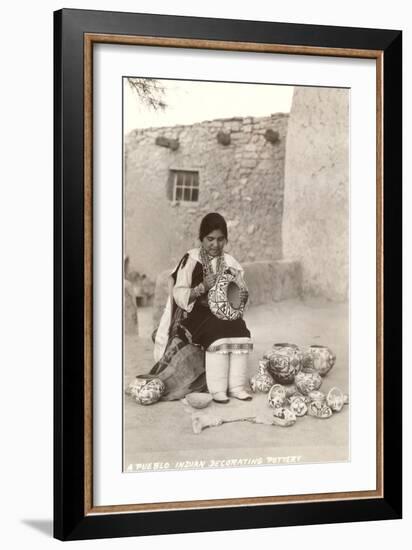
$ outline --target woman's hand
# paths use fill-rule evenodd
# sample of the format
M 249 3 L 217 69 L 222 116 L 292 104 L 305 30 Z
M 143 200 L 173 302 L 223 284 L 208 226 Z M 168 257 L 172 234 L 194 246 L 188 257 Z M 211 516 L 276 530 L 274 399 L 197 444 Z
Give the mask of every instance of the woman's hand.
M 216 281 L 216 275 L 212 274 L 208 274 L 210 275 L 205 276 L 203 280 L 203 284 L 205 288 L 206 293 L 207 292 L 215 285 Z

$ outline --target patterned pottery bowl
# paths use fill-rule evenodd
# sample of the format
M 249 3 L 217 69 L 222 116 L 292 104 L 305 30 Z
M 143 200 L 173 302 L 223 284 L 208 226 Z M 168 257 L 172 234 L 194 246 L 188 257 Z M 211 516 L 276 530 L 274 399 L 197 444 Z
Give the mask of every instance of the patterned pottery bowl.
M 274 384 L 271 388 L 268 395 L 268 403 L 271 408 L 275 408 L 283 406 L 286 400 L 286 392 L 283 386 L 279 384 Z
M 331 408 L 325 404 L 323 404 L 318 401 L 312 401 L 308 406 L 308 414 L 311 416 L 322 419 L 326 419 L 331 417 L 333 413 Z
M 234 320 L 242 318 L 247 299 L 246 295 L 239 293 L 243 288 L 239 283 L 237 276 L 229 271 L 225 271 L 219 276 L 215 285 L 208 291 L 208 300 L 209 308 L 216 317 L 223 320 Z
M 296 421 L 296 414 L 288 408 L 284 407 L 275 407 L 273 411 L 273 423 L 284 427 L 288 427 L 293 425 Z
M 136 398 L 141 388 L 145 385 L 151 380 L 153 380 L 153 376 L 151 376 L 140 375 L 135 377 L 133 381 L 128 385 L 125 391 L 126 394 Z
M 259 361 L 258 369 L 257 370 L 257 374 L 268 374 L 269 360 L 265 359 Z
M 268 393 L 271 388 L 274 384 L 273 378 L 268 374 L 259 374 L 252 377 L 250 381 L 250 385 L 253 392 L 258 393 L 256 392 Z
M 322 379 L 320 375 L 316 372 L 305 373 L 301 372 L 296 375 L 295 379 L 295 383 L 298 389 L 302 394 L 307 395 L 311 392 L 320 388 L 322 384 Z
M 269 360 L 268 370 L 269 372 L 276 382 L 283 384 L 292 384 L 297 373 L 301 372 L 303 355 L 298 346 L 294 344 L 284 343 L 273 344 L 273 348 L 264 354 L 264 359 Z
M 336 356 L 329 347 L 319 345 L 311 345 L 303 350 L 302 372 L 316 372 L 322 376 L 324 376 L 331 370 L 334 365 L 336 360 Z
M 156 378 L 151 379 L 146 381 L 146 383 L 140 387 L 136 394 L 136 400 L 139 404 L 144 405 L 149 405 L 157 402 L 162 396 L 166 389 L 165 385 L 160 379 Z
M 322 392 L 318 390 L 312 390 L 314 391 L 310 391 L 308 395 L 309 401 L 317 401 L 323 404 L 326 402 L 326 395 Z
M 295 395 L 290 397 L 289 401 L 290 403 L 290 409 L 297 417 L 301 417 L 307 414 L 308 409 L 307 406 L 306 401 L 304 396 L 295 394 L 297 395 Z
M 345 404 L 345 396 L 341 390 L 337 387 L 333 387 L 328 393 L 326 397 L 326 402 L 329 407 L 335 412 L 340 412 Z

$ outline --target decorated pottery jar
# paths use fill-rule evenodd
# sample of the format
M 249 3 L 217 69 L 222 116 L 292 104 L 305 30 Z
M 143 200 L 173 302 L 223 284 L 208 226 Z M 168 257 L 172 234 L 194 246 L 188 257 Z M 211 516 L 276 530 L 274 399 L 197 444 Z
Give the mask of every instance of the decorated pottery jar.
M 262 374 L 258 373 L 258 374 L 252 377 L 250 381 L 250 385 L 253 392 L 258 392 L 267 393 L 274 384 L 273 378 L 268 374 Z
M 345 396 L 341 390 L 337 387 L 333 387 L 328 393 L 326 397 L 326 402 L 329 407 L 335 412 L 340 412 L 345 404 Z
M 258 369 L 257 370 L 257 374 L 268 374 L 269 360 L 265 359 L 259 361 Z
M 139 391 L 151 378 L 147 377 L 136 377 L 127 387 L 125 391 L 126 394 L 136 398 L 137 395 Z
M 289 398 L 290 405 L 290 409 L 297 417 L 301 417 L 305 415 L 307 412 L 307 406 L 306 401 L 304 396 L 297 394 L 293 395 Z
M 296 415 L 293 411 L 288 408 L 284 407 L 275 407 L 273 410 L 273 423 L 284 427 L 288 427 L 293 425 L 296 421 Z
M 222 274 L 219 275 L 215 284 L 208 292 L 208 300 L 209 308 L 216 317 L 223 320 L 234 320 L 242 318 L 247 300 L 247 294 L 241 294 L 241 290 L 246 289 L 239 281 L 238 277 L 229 270 L 225 270 Z
M 136 400 L 139 404 L 144 405 L 149 405 L 157 402 L 161 397 L 165 391 L 166 388 L 164 384 L 161 380 L 157 378 L 152 378 L 154 379 L 146 380 L 145 384 L 140 387 L 136 394 Z
M 286 399 L 286 392 L 283 386 L 279 384 L 274 384 L 271 388 L 268 395 L 268 403 L 271 408 L 281 407 L 285 403 Z
M 267 351 L 264 355 L 264 359 L 269 360 L 268 370 L 276 382 L 283 384 L 289 384 L 293 383 L 295 375 L 302 370 L 302 354 L 298 346 L 294 344 L 282 343 L 278 344 L 274 344 L 271 350 Z
M 329 347 L 319 345 L 311 345 L 303 350 L 302 372 L 316 372 L 322 376 L 324 376 L 331 370 L 334 365 L 336 360 L 336 356 Z
M 298 389 L 302 394 L 307 395 L 311 392 L 319 389 L 322 383 L 322 379 L 320 375 L 316 372 L 305 373 L 301 372 L 296 375 L 295 379 L 295 383 Z
M 326 402 L 326 395 L 322 392 L 318 390 L 314 390 L 309 392 L 308 397 L 310 401 L 318 401 L 323 404 Z
M 326 419 L 331 417 L 333 413 L 332 414 L 332 410 L 326 403 L 322 404 L 321 402 L 317 401 L 313 401 L 309 403 L 308 408 L 308 414 L 311 416 L 322 419 Z

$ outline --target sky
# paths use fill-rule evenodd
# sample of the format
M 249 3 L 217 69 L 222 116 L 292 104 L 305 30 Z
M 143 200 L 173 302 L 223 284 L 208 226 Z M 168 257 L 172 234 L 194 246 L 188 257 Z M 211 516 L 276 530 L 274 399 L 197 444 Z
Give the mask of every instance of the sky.
M 220 118 L 242 117 L 251 116 L 260 117 L 279 112 L 290 112 L 293 91 L 293 86 L 281 86 L 270 84 L 227 83 L 217 82 L 172 80 L 160 80 L 165 89 L 164 100 L 167 104 L 165 111 L 155 111 L 142 104 L 135 92 L 132 91 L 126 79 L 124 79 L 124 129 L 125 133 L 137 128 L 160 127 L 164 126 L 185 125 Z

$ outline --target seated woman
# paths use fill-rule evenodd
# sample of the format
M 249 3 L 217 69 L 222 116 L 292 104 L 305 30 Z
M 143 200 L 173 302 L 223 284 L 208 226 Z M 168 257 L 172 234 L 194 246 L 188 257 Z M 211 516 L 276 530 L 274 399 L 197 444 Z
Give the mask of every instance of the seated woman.
M 228 240 L 227 223 L 219 213 L 209 213 L 201 221 L 199 235 L 201 246 L 187 252 L 172 273 L 172 292 L 156 334 L 155 345 L 155 358 L 158 362 L 152 370 L 151 374 L 159 374 L 167 365 L 166 357 L 173 358 L 173 336 L 177 336 L 183 342 L 195 345 L 205 352 L 206 385 L 214 400 L 221 403 L 229 402 L 228 395 L 243 400 L 252 400 L 248 382 L 248 353 L 253 347 L 248 328 L 242 318 L 231 320 L 219 318 L 210 310 L 208 299 L 208 292 L 215 284 L 219 276 L 226 271 L 235 276 L 240 288 L 240 301 L 246 302 L 248 295 L 244 278 L 244 271 L 240 264 L 230 255 L 223 251 Z

